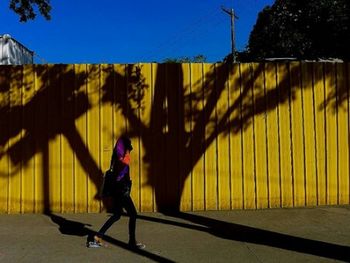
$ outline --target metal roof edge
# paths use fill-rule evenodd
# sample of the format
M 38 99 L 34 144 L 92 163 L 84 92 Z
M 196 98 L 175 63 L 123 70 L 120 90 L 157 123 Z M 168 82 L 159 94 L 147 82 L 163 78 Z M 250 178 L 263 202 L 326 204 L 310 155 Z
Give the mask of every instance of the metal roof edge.
M 4 35 L 0 35 L 0 38 L 4 38 L 5 37 L 12 40 L 18 44 L 23 48 L 27 50 L 28 52 L 32 53 L 33 56 L 34 52 L 34 51 L 31 50 L 15 39 L 10 35 L 8 34 L 2 34 Z

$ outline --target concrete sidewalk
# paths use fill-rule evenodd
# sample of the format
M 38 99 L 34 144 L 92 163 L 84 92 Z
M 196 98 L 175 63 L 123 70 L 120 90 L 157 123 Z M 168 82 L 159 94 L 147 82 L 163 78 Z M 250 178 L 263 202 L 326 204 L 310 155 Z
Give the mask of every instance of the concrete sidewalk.
M 128 217 L 122 217 L 120 221 L 113 225 L 107 233 L 108 248 L 86 248 L 87 235 L 99 229 L 107 218 L 109 214 L 55 214 L 50 216 L 42 215 L 0 215 L 0 262 L 159 262 L 312 262 L 350 262 L 350 206 L 341 207 L 325 207 L 301 209 L 276 209 L 266 210 L 182 213 L 175 216 L 167 216 L 157 213 L 140 213 L 137 225 L 137 238 L 148 246 L 143 251 L 132 251 L 127 247 L 128 235 Z

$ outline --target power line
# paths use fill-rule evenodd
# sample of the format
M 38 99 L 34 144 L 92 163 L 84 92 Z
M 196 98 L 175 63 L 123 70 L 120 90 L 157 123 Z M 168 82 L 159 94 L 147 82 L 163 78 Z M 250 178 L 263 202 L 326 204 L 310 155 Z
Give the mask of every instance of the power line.
M 203 28 L 203 25 L 211 24 L 213 21 L 213 17 L 218 19 L 219 15 L 216 10 L 210 10 L 210 11 L 206 13 L 191 24 L 186 27 L 185 29 L 180 31 L 172 37 L 158 46 L 150 52 L 146 58 L 150 59 L 156 54 L 162 53 L 164 49 L 168 50 L 172 47 L 179 47 L 178 43 L 182 40 L 182 41 L 187 38 L 185 37 L 192 36 L 194 32 L 198 32 L 198 28 Z
M 166 50 L 170 53 L 174 52 L 181 49 L 185 49 L 183 48 L 188 46 L 197 40 L 206 39 L 210 33 L 208 33 L 208 30 L 196 30 L 199 28 L 194 28 L 193 30 L 189 31 L 187 35 L 183 35 L 182 38 L 175 41 L 168 46 Z M 212 20 L 210 22 L 210 26 L 216 29 L 218 25 L 223 23 L 225 21 L 218 16 L 216 17 L 220 19 Z M 206 41 L 202 41 L 203 44 Z M 202 28 L 204 29 L 203 25 Z

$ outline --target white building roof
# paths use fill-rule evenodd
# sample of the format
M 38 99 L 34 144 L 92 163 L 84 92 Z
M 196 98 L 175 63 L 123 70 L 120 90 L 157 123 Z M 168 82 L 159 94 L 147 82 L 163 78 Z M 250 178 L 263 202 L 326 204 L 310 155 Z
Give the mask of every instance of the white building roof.
M 0 65 L 16 65 L 29 64 L 33 64 L 33 58 L 34 52 L 30 50 L 9 35 L 7 34 L 3 34 L 5 35 L 0 35 Z

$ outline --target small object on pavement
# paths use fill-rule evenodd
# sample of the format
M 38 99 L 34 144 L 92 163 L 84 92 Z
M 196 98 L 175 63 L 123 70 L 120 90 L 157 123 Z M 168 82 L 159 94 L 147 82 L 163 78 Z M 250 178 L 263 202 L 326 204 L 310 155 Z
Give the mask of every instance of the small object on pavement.
M 87 247 L 90 248 L 97 248 L 101 247 L 101 244 L 97 243 L 99 242 L 94 241 L 90 241 L 89 243 L 88 241 Z

